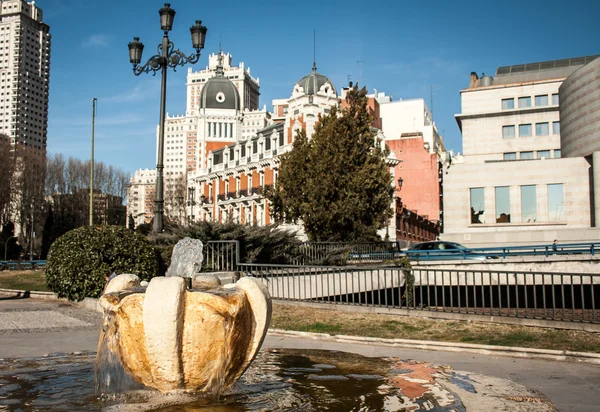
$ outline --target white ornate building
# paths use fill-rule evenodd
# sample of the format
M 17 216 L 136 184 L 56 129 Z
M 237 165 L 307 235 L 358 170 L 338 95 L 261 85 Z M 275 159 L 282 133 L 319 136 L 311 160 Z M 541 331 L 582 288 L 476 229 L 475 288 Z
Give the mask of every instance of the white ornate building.
M 291 150 L 294 135 L 298 129 L 306 129 L 308 137 L 312 134 L 319 115 L 328 113 L 331 107 L 340 102 L 333 84 L 327 77 L 319 74 L 313 65 L 313 70 L 294 85 L 291 97 L 284 102 L 280 99 L 274 102 L 274 114 L 278 120 L 251 132 L 236 135 L 235 140 L 227 145 L 206 151 L 207 163 L 188 175 L 191 201 L 187 214 L 197 219 L 223 221 L 230 219 L 237 222 L 263 225 L 271 222 L 268 202 L 260 194 L 261 189 L 276 182 L 279 162 L 279 155 Z M 235 109 L 227 105 L 228 96 L 219 98 L 219 93 L 234 89 L 232 81 L 228 86 L 224 78 L 219 84 L 219 88 L 204 88 L 202 96 L 206 111 L 220 109 L 232 113 Z M 244 113 L 244 119 L 251 117 Z
M 129 218 L 133 218 L 134 226 L 136 227 L 144 223 L 149 223 L 152 219 L 154 215 L 155 186 L 156 176 L 156 169 L 139 169 L 135 173 L 131 178 L 127 194 L 127 215 L 126 226 L 129 227 Z

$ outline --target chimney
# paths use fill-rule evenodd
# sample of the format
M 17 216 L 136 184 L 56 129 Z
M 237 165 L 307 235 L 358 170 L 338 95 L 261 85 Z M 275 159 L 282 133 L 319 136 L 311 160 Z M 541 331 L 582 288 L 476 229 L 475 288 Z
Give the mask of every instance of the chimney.
M 477 76 L 476 72 L 471 72 L 470 77 L 470 81 L 469 88 L 473 88 L 477 87 L 478 76 Z

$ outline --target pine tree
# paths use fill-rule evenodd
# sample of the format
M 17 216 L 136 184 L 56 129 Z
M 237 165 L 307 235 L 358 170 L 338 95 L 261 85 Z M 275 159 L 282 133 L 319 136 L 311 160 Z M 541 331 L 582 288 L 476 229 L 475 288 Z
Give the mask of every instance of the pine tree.
M 391 212 L 392 189 L 391 184 L 392 178 L 385 160 L 387 153 L 379 148 L 372 125 L 372 118 L 367 110 L 366 90 L 355 88 L 349 91 L 343 108 L 333 107 L 328 115 L 321 118 L 310 141 L 302 131 L 296 137 L 292 151 L 282 156 L 278 181 L 275 189 L 265 194 L 272 204 L 272 211 L 276 220 L 292 222 L 302 221 L 306 232 L 312 241 L 352 241 L 377 239 L 377 230 L 384 227 Z

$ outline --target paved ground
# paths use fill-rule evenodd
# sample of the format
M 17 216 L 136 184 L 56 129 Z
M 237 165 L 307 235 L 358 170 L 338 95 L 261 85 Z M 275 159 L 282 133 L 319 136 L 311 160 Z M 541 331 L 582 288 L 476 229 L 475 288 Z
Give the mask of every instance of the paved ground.
M 381 346 L 371 343 L 367 345 L 334 343 L 308 339 L 283 337 L 269 335 L 263 346 L 273 348 L 322 349 L 350 352 L 372 357 L 392 356 L 404 359 L 413 359 L 450 365 L 456 370 L 474 372 L 511 380 L 515 382 L 540 391 L 550 398 L 561 411 L 596 412 L 600 403 L 600 368 L 596 365 L 509 358 L 449 352 L 416 350 Z M 101 321 L 101 314 L 67 304 L 29 299 L 0 299 L 0 358 L 33 357 L 55 352 L 71 352 L 85 350 L 96 351 Z

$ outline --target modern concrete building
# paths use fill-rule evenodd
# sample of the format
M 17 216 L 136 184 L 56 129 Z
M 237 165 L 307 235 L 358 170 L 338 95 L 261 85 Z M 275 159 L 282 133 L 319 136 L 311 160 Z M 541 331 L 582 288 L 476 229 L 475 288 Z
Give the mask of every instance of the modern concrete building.
M 42 10 L 36 6 L 34 1 L 28 2 L 24 0 L 1 0 L 0 5 L 0 57 L 0 87 L 2 91 L 0 95 L 0 133 L 9 136 L 13 145 L 21 144 L 35 148 L 45 153 L 47 140 L 49 81 L 51 36 L 49 32 L 50 28 L 43 20 Z
M 594 183 L 590 177 L 593 173 L 590 160 L 591 151 L 574 149 L 582 138 L 594 141 L 591 127 L 588 131 L 573 123 L 580 122 L 577 115 L 561 117 L 570 111 L 586 109 L 572 109 L 572 104 L 583 96 L 593 97 L 594 75 L 599 70 L 595 56 L 499 67 L 494 78 L 485 75 L 480 78 L 472 72 L 469 87 L 461 91 L 462 111 L 456 117 L 463 139 L 463 163 L 450 166 L 444 177 L 444 231 L 443 238 L 471 245 L 489 245 L 551 243 L 555 239 L 562 241 L 597 240 L 600 234 L 593 217 Z M 578 78 L 587 84 L 579 87 L 567 87 Z M 573 130 L 567 140 L 562 135 L 562 129 Z M 593 114 L 586 121 L 593 122 Z

